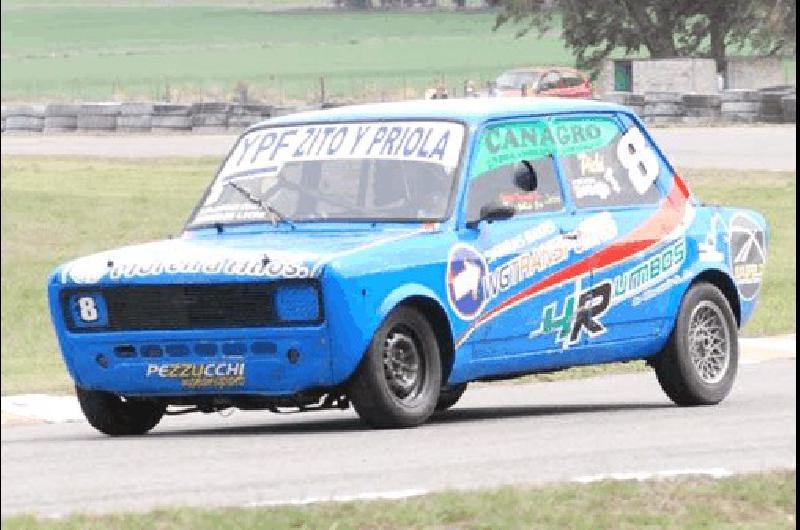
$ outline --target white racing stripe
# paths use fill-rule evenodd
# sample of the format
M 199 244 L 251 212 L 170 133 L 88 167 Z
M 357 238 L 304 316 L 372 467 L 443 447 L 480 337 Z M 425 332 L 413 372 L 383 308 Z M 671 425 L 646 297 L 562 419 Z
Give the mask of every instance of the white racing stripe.
M 256 507 L 287 506 L 293 506 L 335 502 L 339 503 L 359 501 L 382 500 L 398 500 L 430 494 L 430 490 L 418 489 L 401 490 L 378 492 L 367 492 L 343 495 L 310 497 L 295 499 L 279 500 L 257 501 L 244 504 L 243 507 L 251 508 Z
M 2 412 L 25 419 L 56 423 L 84 421 L 84 417 L 75 396 L 68 396 L 37 394 L 26 394 L 22 395 L 2 396 L 0 400 L 0 406 Z
M 734 475 L 732 471 L 722 468 L 687 468 L 689 469 L 669 470 L 665 470 L 649 472 L 625 472 L 591 475 L 581 476 L 571 479 L 570 482 L 575 482 L 585 484 L 609 480 L 620 481 L 641 481 L 667 479 L 686 476 L 705 476 L 715 478 L 722 478 Z

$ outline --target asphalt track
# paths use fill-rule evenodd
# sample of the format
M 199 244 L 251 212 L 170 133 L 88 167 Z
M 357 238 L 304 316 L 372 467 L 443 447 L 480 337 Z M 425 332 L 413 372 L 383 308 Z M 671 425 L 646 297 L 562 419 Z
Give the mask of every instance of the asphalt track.
M 652 373 L 627 374 L 551 383 L 478 385 L 468 390 L 459 405 L 420 428 L 377 432 L 364 429 L 352 411 L 335 411 L 279 416 L 264 412 L 236 413 L 226 419 L 218 415 L 193 415 L 166 418 L 151 434 L 142 437 L 108 438 L 93 431 L 85 422 L 20 426 L 2 429 L 2 515 L 29 512 L 52 516 L 78 511 L 144 510 L 159 506 L 264 505 L 341 497 L 401 496 L 444 488 L 473 488 L 511 484 L 574 480 L 615 473 L 734 473 L 775 468 L 796 468 L 796 361 L 783 359 L 743 365 L 731 396 L 718 407 L 676 408 L 664 397 Z
M 682 170 L 694 168 L 740 169 L 779 171 L 796 171 L 796 127 L 792 125 L 771 125 L 766 126 L 712 127 L 682 127 L 652 128 L 651 132 L 674 166 Z M 28 155 L 75 155 L 121 157 L 212 156 L 222 158 L 234 143 L 235 135 L 202 135 L 189 133 L 169 135 L 114 135 L 92 136 L 66 134 L 58 135 L 30 135 L 22 136 L 3 134 L 0 140 L 3 155 L 23 154 Z

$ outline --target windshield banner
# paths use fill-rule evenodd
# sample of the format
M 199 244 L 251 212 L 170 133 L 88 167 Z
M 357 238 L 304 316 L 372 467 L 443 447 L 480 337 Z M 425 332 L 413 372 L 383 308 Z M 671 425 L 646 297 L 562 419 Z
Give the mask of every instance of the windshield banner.
M 241 137 L 219 175 L 219 180 L 224 181 L 257 174 L 277 172 L 286 162 L 335 159 L 402 159 L 438 163 L 449 169 L 454 169 L 458 162 L 464 133 L 463 125 L 447 122 L 403 122 L 338 123 L 268 128 L 253 131 Z

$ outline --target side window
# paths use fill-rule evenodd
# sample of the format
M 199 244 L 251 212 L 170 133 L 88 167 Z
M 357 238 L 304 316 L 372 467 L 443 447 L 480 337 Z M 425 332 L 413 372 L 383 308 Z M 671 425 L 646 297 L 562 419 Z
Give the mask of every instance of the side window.
M 539 86 L 539 90 L 543 91 L 550 90 L 558 88 L 561 77 L 558 72 L 549 72 L 542 77 Z
M 494 203 L 514 207 L 519 214 L 558 211 L 563 208 L 561 191 L 555 170 L 553 153 L 555 148 L 549 128 L 544 121 L 502 124 L 488 127 L 480 134 L 478 153 L 470 173 L 470 182 L 467 193 L 467 221 L 478 220 L 482 206 Z M 526 186 L 526 181 L 534 186 Z
M 575 76 L 570 76 L 563 78 L 564 86 L 570 88 L 580 86 L 585 82 L 579 76 L 573 75 Z
M 609 117 L 596 117 L 554 119 L 553 128 L 559 142 L 559 154 L 565 178 L 576 204 L 580 208 L 605 207 L 655 203 L 661 198 L 656 182 L 661 170 L 660 160 L 636 125 L 631 123 L 626 130 L 622 130 L 616 120 Z

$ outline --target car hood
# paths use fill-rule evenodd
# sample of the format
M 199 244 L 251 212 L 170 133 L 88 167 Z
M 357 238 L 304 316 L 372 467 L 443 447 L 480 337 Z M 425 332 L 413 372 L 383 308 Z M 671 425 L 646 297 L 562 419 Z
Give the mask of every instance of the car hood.
M 98 253 L 71 261 L 55 271 L 53 280 L 63 284 L 84 285 L 98 284 L 231 282 L 274 279 L 319 277 L 328 263 L 406 238 L 432 231 L 431 226 L 415 227 L 396 229 L 346 231 L 303 231 L 233 234 L 197 235 L 130 246 Z

